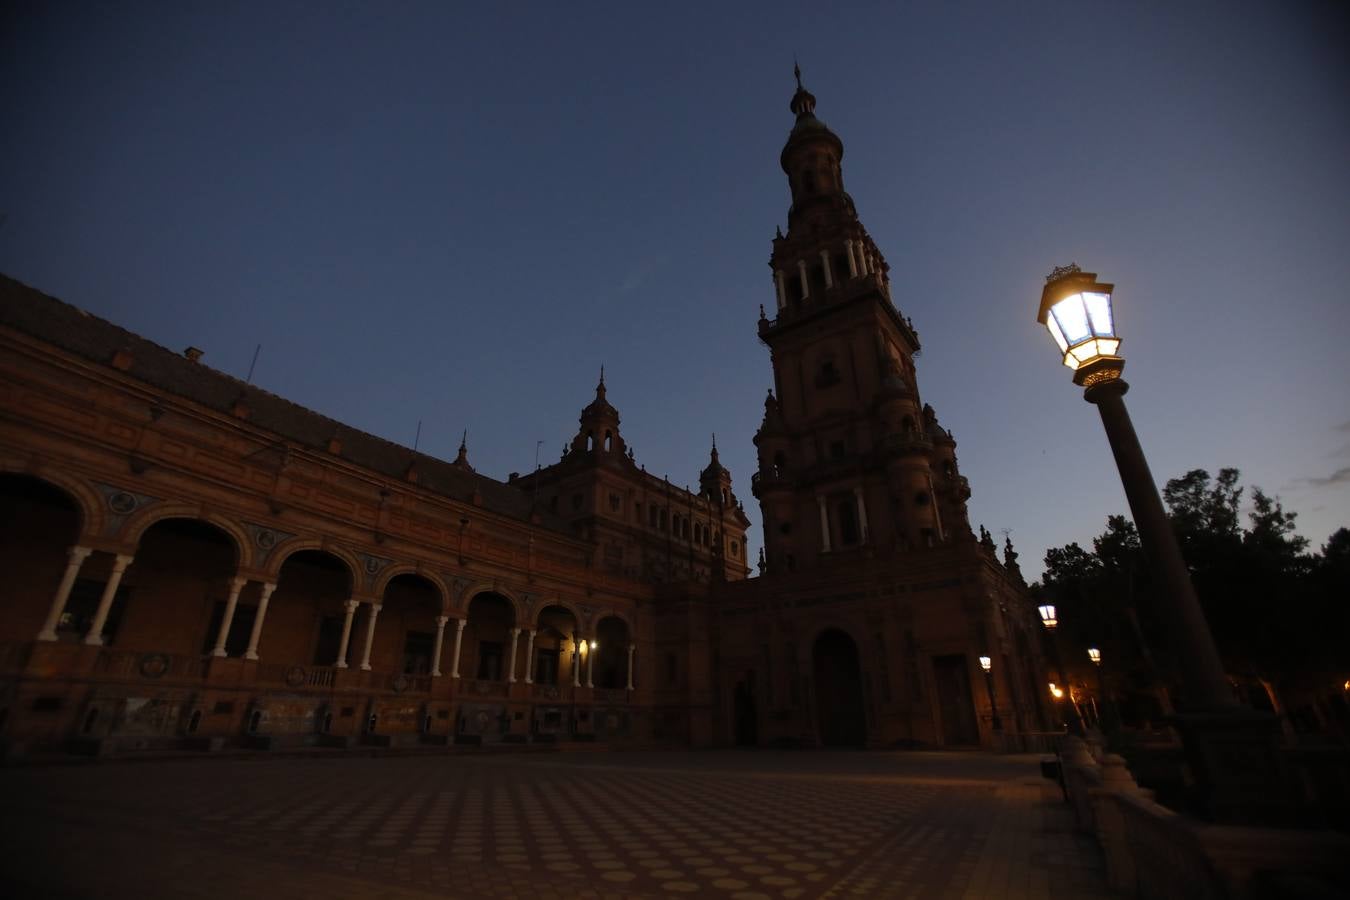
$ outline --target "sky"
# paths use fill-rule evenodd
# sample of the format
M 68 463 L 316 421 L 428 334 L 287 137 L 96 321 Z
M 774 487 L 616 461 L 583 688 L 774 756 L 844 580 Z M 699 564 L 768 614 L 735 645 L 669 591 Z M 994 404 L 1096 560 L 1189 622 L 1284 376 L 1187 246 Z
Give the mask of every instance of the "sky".
M 173 349 L 201 347 L 206 365 L 245 378 L 259 344 L 254 384 L 386 439 L 418 448 L 451 459 L 466 428 L 471 463 L 497 479 L 557 459 L 605 365 L 607 391 L 639 463 L 679 485 L 696 485 L 713 434 L 753 523 L 751 552 L 759 545 L 759 511 L 748 487 L 771 364 L 755 333 L 759 304 L 774 309 L 769 252 L 790 200 L 778 156 L 789 130 L 794 55 L 823 120 L 845 141 L 844 183 L 889 266 L 893 301 L 920 331 L 919 391 L 955 436 L 973 524 L 1010 532 L 1028 577 L 1038 576 L 1046 547 L 1089 542 L 1126 503 L 1101 426 L 1034 316 L 1049 269 L 1072 261 L 1112 283 L 1135 425 L 1159 485 L 1194 468 L 1232 467 L 1282 501 L 1316 549 L 1350 513 L 1350 73 L 1344 3 L 1232 2 L 1043 3 L 8 3 L 0 21 L 0 271 Z

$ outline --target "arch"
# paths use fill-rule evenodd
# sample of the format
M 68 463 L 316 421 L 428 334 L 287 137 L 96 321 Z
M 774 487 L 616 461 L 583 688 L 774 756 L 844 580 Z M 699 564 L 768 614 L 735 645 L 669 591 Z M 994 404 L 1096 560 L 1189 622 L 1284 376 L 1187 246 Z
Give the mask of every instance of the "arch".
M 478 582 L 465 589 L 462 594 L 463 600 L 463 607 L 466 619 L 469 607 L 473 600 L 481 594 L 490 593 L 501 597 L 508 601 L 512 609 L 515 622 L 520 623 L 528 621 L 530 617 L 526 613 L 523 603 L 509 590 L 490 582 Z
M 425 569 L 419 564 L 398 564 L 388 567 L 377 576 L 372 589 L 373 595 L 378 598 L 383 597 L 386 590 L 392 580 L 402 575 L 412 575 L 428 581 L 440 596 L 440 606 L 442 614 L 447 614 L 450 608 L 450 600 L 451 594 L 447 586 L 439 575 Z
M 604 440 L 603 448 L 605 452 L 610 452 L 613 448 L 613 436 L 611 431 L 606 430 Z
M 632 626 L 625 617 L 609 612 L 597 621 L 593 640 L 598 641 L 598 647 L 592 651 L 595 655 L 594 668 L 594 680 L 597 687 L 609 689 L 625 688 L 628 678 L 628 647 L 635 642 Z
M 44 483 L 66 494 L 75 506 L 79 515 L 80 525 L 77 539 L 99 535 L 104 527 L 104 504 L 95 489 L 83 480 L 58 472 L 43 470 L 33 471 L 5 461 L 0 463 L 0 473 L 33 479 Z
M 132 514 L 121 530 L 122 539 L 129 547 L 138 547 L 147 530 L 165 520 L 178 519 L 196 520 L 213 526 L 225 534 L 235 547 L 236 567 L 245 568 L 251 561 L 251 544 L 242 526 L 221 515 L 203 510 L 201 504 L 171 503 L 162 503 L 149 506 Z
M 575 604 L 570 601 L 559 598 L 553 598 L 540 603 L 530 620 L 532 626 L 537 628 L 544 613 L 551 607 L 563 609 L 572 615 L 577 624 L 579 630 L 584 619 Z
M 359 582 L 357 574 L 363 570 L 354 554 L 323 539 L 297 537 L 286 540 L 276 547 L 271 553 L 264 571 L 272 581 L 276 580 L 285 561 L 294 554 L 307 549 L 325 553 L 341 561 L 348 568 L 351 592 L 356 593 Z
M 818 631 L 812 642 L 812 667 L 815 689 L 817 732 L 820 743 L 825 746 L 860 747 L 865 744 L 867 735 L 863 672 L 860 644 L 850 632 L 839 628 L 827 627 Z

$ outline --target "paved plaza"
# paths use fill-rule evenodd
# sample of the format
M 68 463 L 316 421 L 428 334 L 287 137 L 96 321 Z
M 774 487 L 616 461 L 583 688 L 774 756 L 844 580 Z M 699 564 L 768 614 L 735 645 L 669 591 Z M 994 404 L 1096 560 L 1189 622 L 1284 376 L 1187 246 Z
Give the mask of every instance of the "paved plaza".
M 14 768 L 0 771 L 0 892 L 9 897 L 155 897 L 418 898 L 429 897 L 692 897 L 1107 898 L 1096 843 L 1073 832 L 1056 786 L 1040 778 L 1036 758 L 947 753 L 790 753 L 789 752 L 573 753 L 157 761 Z

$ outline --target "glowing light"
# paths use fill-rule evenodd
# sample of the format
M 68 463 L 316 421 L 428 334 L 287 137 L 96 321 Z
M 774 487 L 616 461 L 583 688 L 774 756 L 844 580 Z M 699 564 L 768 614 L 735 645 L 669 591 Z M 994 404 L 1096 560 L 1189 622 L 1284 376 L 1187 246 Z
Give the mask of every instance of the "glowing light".
M 592 640 L 590 643 L 590 649 L 593 650 L 597 649 L 598 645 L 596 641 Z
M 1061 352 L 1064 365 L 1075 370 L 1104 358 L 1116 358 L 1121 342 L 1115 332 L 1112 306 L 1111 285 L 1097 283 L 1093 274 L 1074 270 L 1071 274 L 1048 284 L 1043 294 L 1038 320 L 1044 324 Z
M 1057 626 L 1056 609 L 1054 605 L 1044 605 L 1038 607 L 1038 611 L 1043 623 L 1047 629 L 1053 629 Z
M 991 657 L 987 656 L 978 657 L 981 668 L 987 673 L 991 671 Z
M 1090 660 L 1093 664 L 1099 665 L 1101 661 L 1101 651 L 1097 648 L 1093 647 L 1087 649 L 1087 653 Z
M 1064 695 L 1064 691 L 1053 682 L 1049 682 L 1049 691 L 1056 700 L 1062 699 Z

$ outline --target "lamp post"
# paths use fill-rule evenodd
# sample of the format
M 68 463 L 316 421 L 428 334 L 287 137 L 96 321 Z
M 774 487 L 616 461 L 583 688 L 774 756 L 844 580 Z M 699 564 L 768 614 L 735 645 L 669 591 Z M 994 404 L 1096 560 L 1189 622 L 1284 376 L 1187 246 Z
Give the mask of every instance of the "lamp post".
M 997 732 L 1002 730 L 1001 720 L 997 710 L 995 690 L 992 673 L 992 661 L 990 656 L 979 656 L 979 663 L 985 675 L 987 690 L 991 707 L 991 726 L 993 731 Z
M 1052 659 L 1058 676 L 1066 685 L 1070 679 L 1062 663 L 1056 639 L 1056 630 L 1058 623 L 1056 606 L 1050 604 L 1038 606 L 1037 611 L 1046 630 Z M 1069 709 L 1073 716 L 1064 722 L 1070 733 L 1081 735 L 1086 731 L 1077 707 L 1070 698 Z M 1051 692 L 1057 701 L 1063 697 L 1063 690 L 1057 693 L 1053 682 Z
M 1187 713 L 1174 717 L 1208 812 L 1217 819 L 1243 820 L 1280 805 L 1271 772 L 1278 770 L 1276 719 L 1242 707 L 1232 694 L 1216 647 L 1123 400 L 1129 385 L 1121 378 L 1124 365 L 1112 307 L 1113 285 L 1096 281 L 1096 276 L 1071 265 L 1053 269 L 1043 290 L 1038 315 L 1059 348 L 1064 365 L 1073 370 L 1073 382 L 1084 388 L 1084 398 L 1098 408 L 1136 527 L 1158 589 L 1154 608 L 1170 637 L 1180 666 Z
M 1098 693 L 1100 698 L 1099 713 L 1099 727 L 1108 734 L 1113 733 L 1115 720 L 1111 701 L 1106 691 L 1102 666 L 1102 656 L 1099 648 L 1091 647 L 1087 649 L 1088 658 L 1097 671 Z

